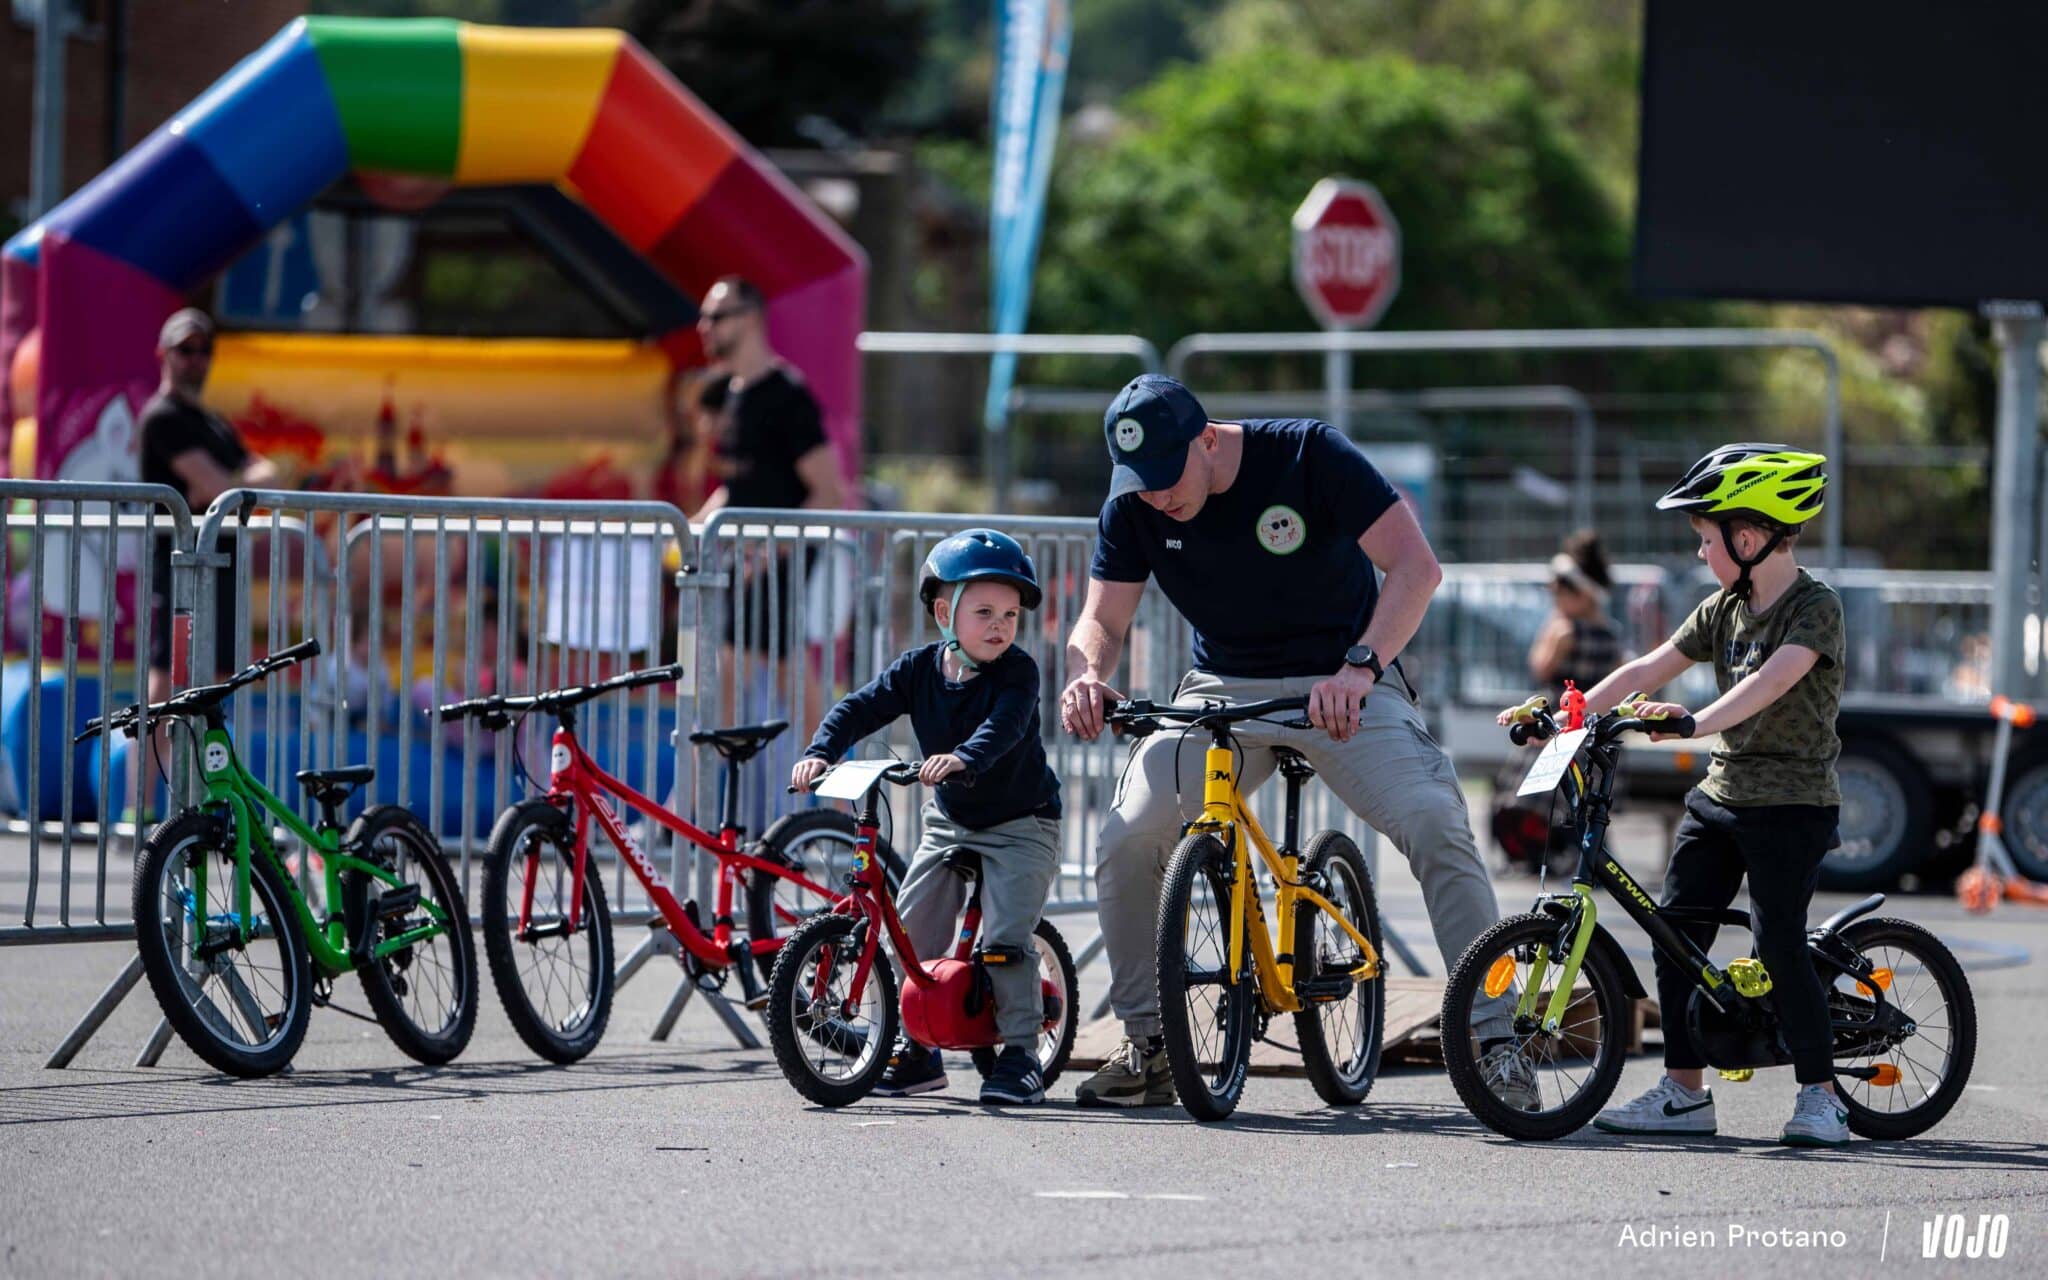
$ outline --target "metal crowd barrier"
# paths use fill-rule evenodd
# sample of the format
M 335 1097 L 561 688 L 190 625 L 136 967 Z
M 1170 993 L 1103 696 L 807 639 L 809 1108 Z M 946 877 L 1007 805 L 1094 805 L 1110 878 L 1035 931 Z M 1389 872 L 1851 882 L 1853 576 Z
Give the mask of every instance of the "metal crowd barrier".
M 0 827 L 8 836 L 0 863 L 0 946 L 131 937 L 127 857 L 138 827 L 132 785 L 134 745 L 120 738 L 73 746 L 79 728 L 106 704 L 131 701 L 143 684 L 147 655 L 169 621 L 151 610 L 151 549 L 174 562 L 193 545 L 192 516 L 176 491 L 154 485 L 0 480 L 8 533 L 0 543 Z M 186 602 L 182 567 L 173 567 L 175 601 Z

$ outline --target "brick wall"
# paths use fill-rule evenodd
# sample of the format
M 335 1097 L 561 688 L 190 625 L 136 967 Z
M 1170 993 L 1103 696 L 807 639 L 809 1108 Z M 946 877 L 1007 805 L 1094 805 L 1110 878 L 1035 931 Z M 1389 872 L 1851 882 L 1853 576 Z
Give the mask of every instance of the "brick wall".
M 123 146 L 129 148 L 185 106 L 242 58 L 307 9 L 306 0 L 127 0 L 127 56 Z M 65 189 L 73 191 L 117 158 L 107 153 L 108 39 L 104 24 L 113 5 L 107 0 L 87 0 L 88 27 L 67 40 Z M 11 0 L 0 0 L 0 214 L 23 210 L 30 190 L 33 147 L 36 31 L 14 21 Z

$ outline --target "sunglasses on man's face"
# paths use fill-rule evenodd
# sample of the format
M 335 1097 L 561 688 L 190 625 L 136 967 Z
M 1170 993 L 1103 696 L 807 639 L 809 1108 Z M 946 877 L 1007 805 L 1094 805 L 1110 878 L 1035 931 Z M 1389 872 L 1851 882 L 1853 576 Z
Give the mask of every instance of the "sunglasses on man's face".
M 744 314 L 752 308 L 739 307 L 715 311 L 705 311 L 700 313 L 700 321 L 704 323 L 713 324 Z
M 171 349 L 177 353 L 188 357 L 205 356 L 210 356 L 214 349 L 211 343 L 205 344 L 178 344 Z

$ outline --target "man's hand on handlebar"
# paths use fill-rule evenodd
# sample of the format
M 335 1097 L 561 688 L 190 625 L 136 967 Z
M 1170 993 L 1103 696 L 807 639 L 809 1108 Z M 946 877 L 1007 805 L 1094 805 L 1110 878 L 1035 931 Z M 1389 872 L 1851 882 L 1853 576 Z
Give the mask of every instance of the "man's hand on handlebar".
M 1100 735 L 1105 725 L 1104 712 L 1109 705 L 1123 700 L 1123 695 L 1089 673 L 1083 673 L 1068 685 L 1061 697 L 1060 710 L 1062 728 L 1085 741 L 1092 741 Z
M 1368 668 L 1347 667 L 1337 674 L 1312 686 L 1307 701 L 1307 717 L 1312 726 L 1325 730 L 1334 741 L 1343 742 L 1350 740 L 1358 731 L 1363 705 L 1377 683 Z

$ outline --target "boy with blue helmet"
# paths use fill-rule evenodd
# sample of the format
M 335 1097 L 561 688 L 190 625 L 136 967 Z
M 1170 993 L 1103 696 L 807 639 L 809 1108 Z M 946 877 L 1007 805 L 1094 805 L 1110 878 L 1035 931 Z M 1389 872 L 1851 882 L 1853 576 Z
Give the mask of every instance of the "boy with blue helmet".
M 1059 783 L 1048 765 L 1040 734 L 1038 667 L 1015 643 L 1022 612 L 1038 607 L 1042 594 L 1032 562 L 1017 541 L 993 529 L 971 529 L 942 540 L 926 559 L 918 592 L 943 639 L 903 654 L 876 678 L 831 709 L 791 775 L 792 786 L 805 790 L 855 743 L 901 716 L 909 715 L 924 759 L 920 780 L 936 790 L 922 808 L 923 834 L 896 903 L 907 935 L 920 959 L 944 954 L 965 899 L 965 883 L 943 863 L 949 851 L 969 847 L 982 857 L 982 950 L 1020 955 L 1034 962 L 987 966 L 1004 1047 L 979 1097 L 984 1104 L 1029 1104 L 1043 1101 L 1043 1078 L 1034 1049 L 1044 1015 L 1033 935 L 1059 864 Z M 899 1096 L 941 1089 L 946 1083 L 940 1052 L 902 1039 L 877 1093 Z

